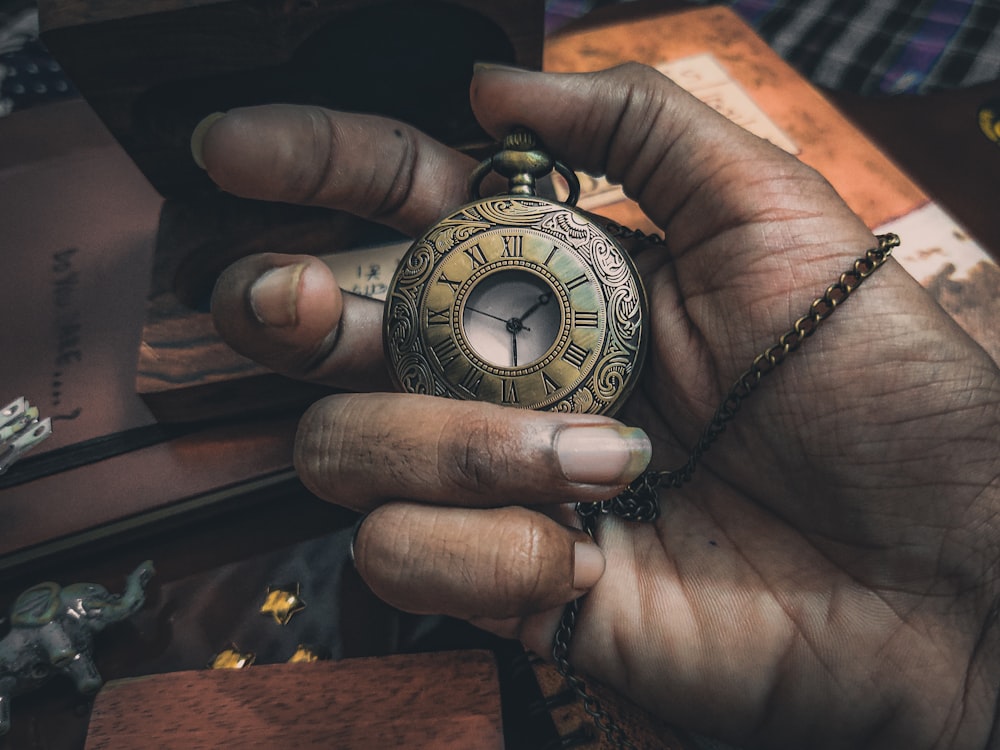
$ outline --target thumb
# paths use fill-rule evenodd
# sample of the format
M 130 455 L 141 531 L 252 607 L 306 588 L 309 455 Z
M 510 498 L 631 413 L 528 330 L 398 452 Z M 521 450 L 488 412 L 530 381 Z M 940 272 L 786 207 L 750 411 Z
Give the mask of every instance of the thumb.
M 496 66 L 478 66 L 469 92 L 476 115 L 487 130 L 499 136 L 518 124 L 534 131 L 554 157 L 591 174 L 603 174 L 623 189 L 664 232 L 664 245 L 636 255 L 637 263 L 652 291 L 651 334 L 664 351 L 691 351 L 692 331 L 703 341 L 708 359 L 698 367 L 719 367 L 719 377 L 738 372 L 791 320 L 790 309 L 802 309 L 857 256 L 874 245 L 871 232 L 815 170 L 720 115 L 652 68 L 632 63 L 601 72 L 577 74 L 536 73 Z M 676 383 L 704 381 L 704 375 L 675 369 Z
M 850 247 L 870 241 L 870 236 L 816 171 L 716 112 L 654 69 L 634 62 L 603 71 L 577 74 L 535 73 L 515 68 L 478 64 L 469 93 L 476 117 L 489 132 L 499 138 L 517 125 L 532 129 L 556 157 L 587 173 L 602 175 L 620 185 L 666 233 L 675 255 L 718 234 L 720 228 L 828 211 L 839 203 L 843 218 L 851 222 Z M 788 216 L 778 214 L 773 207 L 791 204 Z

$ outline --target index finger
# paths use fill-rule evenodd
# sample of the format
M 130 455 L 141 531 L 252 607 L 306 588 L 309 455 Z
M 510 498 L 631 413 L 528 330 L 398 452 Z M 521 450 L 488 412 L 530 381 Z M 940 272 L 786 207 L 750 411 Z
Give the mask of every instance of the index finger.
M 269 105 L 239 109 L 206 118 L 192 136 L 192 151 L 215 183 L 227 192 L 254 199 L 321 206 L 344 211 L 390 226 L 408 235 L 415 236 L 454 207 L 468 201 L 468 177 L 475 164 L 474 160 L 432 139 L 409 125 L 383 117 L 335 112 L 316 107 L 292 105 Z
M 318 496 L 362 512 L 401 497 L 433 504 L 470 507 L 599 501 L 612 497 L 644 470 L 651 457 L 651 445 L 645 433 L 606 417 L 533 411 L 506 406 L 407 394 L 379 393 L 334 395 L 315 404 L 301 420 L 296 441 L 295 463 L 302 481 Z

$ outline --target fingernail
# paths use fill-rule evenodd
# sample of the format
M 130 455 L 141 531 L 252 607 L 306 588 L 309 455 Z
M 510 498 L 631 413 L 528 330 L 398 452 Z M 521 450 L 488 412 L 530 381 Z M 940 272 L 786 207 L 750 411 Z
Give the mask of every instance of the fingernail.
M 207 133 L 217 121 L 224 117 L 226 113 L 220 112 L 215 112 L 202 119 L 196 126 L 192 132 L 190 143 L 191 154 L 196 164 L 202 169 L 206 169 L 203 156 L 204 139 Z
M 269 269 L 255 281 L 250 290 L 250 306 L 256 318 L 264 325 L 278 328 L 292 326 L 297 322 L 297 298 L 302 275 L 308 265 L 301 263 Z
M 606 425 L 571 426 L 564 427 L 556 434 L 555 449 L 563 474 L 569 481 L 581 483 L 615 485 L 629 482 L 638 476 L 647 466 L 651 458 L 651 445 L 649 439 L 641 429 L 622 426 Z
M 491 62 L 482 62 L 478 61 L 474 63 L 474 73 L 494 71 L 513 73 L 523 73 L 530 72 L 527 69 L 511 65 Z
M 604 573 L 606 561 L 602 551 L 596 544 L 582 541 L 574 544 L 574 574 L 573 587 L 578 590 L 587 590 L 593 587 L 597 583 Z

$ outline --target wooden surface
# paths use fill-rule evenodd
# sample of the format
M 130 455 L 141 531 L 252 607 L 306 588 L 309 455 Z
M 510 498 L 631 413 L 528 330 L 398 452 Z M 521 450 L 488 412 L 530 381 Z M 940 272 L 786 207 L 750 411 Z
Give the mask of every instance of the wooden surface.
M 570 690 L 554 665 L 535 657 L 532 661 L 532 666 L 557 732 L 566 747 L 585 747 L 594 750 L 618 750 L 609 738 L 597 729 L 592 719 L 584 709 L 582 701 Z M 697 750 L 698 746 L 666 724 L 607 687 L 588 679 L 586 685 L 638 750 Z M 573 740 L 579 744 L 570 744 Z
M 48 475 L 0 492 L 6 520 L 0 527 L 0 576 L 29 565 L 34 560 L 65 553 L 81 545 L 103 543 L 135 535 L 143 527 L 170 522 L 171 517 L 230 508 L 247 507 L 255 498 L 284 497 L 301 490 L 292 467 L 292 445 L 297 424 L 297 414 L 258 420 L 251 424 L 217 424 L 151 446 Z
M 221 747 L 246 748 L 293 748 L 318 747 L 354 750 L 397 748 L 502 750 L 503 746 L 499 688 L 494 658 L 488 652 L 446 652 L 288 665 L 255 666 L 244 670 L 207 670 L 170 673 L 107 683 L 95 700 L 86 750 L 173 748 L 214 750 Z

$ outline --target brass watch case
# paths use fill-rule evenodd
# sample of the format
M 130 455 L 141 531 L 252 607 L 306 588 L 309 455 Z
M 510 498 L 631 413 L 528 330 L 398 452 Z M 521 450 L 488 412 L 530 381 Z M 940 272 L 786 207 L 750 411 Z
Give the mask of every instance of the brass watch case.
M 641 280 L 629 255 L 606 231 L 574 208 L 538 196 L 508 194 L 474 201 L 441 220 L 413 243 L 403 258 L 390 285 L 384 313 L 384 342 L 389 369 L 397 387 L 403 391 L 462 399 L 473 399 L 531 409 L 594 414 L 614 414 L 631 392 L 640 373 L 647 346 L 647 302 Z M 480 355 L 465 326 L 469 295 L 484 278 L 514 270 L 531 275 L 552 290 L 560 314 L 553 342 L 542 354 L 518 366 L 503 366 Z

